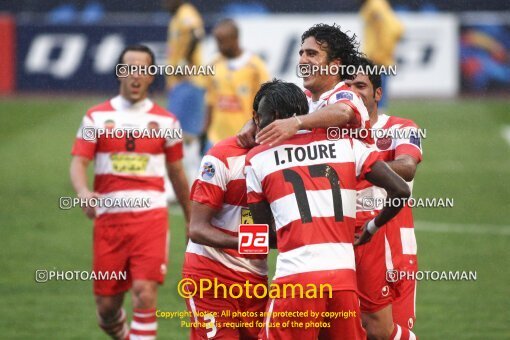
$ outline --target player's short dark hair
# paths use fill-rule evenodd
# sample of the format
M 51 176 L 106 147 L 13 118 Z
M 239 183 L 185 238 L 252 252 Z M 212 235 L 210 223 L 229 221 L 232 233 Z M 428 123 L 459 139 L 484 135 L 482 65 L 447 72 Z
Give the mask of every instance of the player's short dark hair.
M 137 51 L 147 53 L 150 57 L 150 65 L 155 65 L 155 57 L 154 53 L 148 46 L 139 44 L 140 45 L 130 45 L 124 48 L 119 57 L 118 60 L 117 64 L 124 64 L 124 63 L 123 59 L 125 54 L 130 51 Z
M 382 87 L 382 80 L 381 75 L 377 72 L 367 72 L 367 75 L 373 87 L 374 93 L 377 88 Z M 368 69 L 373 70 L 377 69 L 376 68 L 375 64 L 369 59 L 365 57 L 361 57 L 359 60 L 359 65 L 362 66 L 365 71 Z
M 301 37 L 301 44 L 306 39 L 313 36 L 322 49 L 322 45 L 325 44 L 324 49 L 327 53 L 328 57 L 328 62 L 340 58 L 342 65 L 352 65 L 357 66 L 359 63 L 359 59 L 361 55 L 359 51 L 359 44 L 356 39 L 357 38 L 355 34 L 351 36 L 341 30 L 339 26 L 335 24 L 331 25 L 321 23 L 313 26 L 303 33 Z M 340 74 L 341 78 L 352 78 L 352 76 L 346 73 L 347 74 Z
M 308 102 L 305 94 L 298 86 L 292 83 L 282 81 L 278 79 L 274 79 L 261 85 L 261 87 L 255 96 L 253 104 L 253 110 L 258 112 L 260 101 L 264 98 L 267 103 L 271 108 L 275 115 L 274 119 L 282 119 L 292 117 L 294 114 L 299 115 L 303 115 L 308 113 Z
M 215 24 L 214 29 L 215 29 L 221 26 L 230 26 L 233 30 L 235 37 L 238 37 L 239 35 L 239 28 L 237 24 L 234 19 L 228 18 L 224 18 L 220 20 Z

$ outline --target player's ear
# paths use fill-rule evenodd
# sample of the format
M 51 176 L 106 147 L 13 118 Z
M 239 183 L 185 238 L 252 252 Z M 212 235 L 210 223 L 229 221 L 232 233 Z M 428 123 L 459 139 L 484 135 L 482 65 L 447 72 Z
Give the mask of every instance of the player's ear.
M 378 87 L 375 91 L 374 96 L 376 102 L 378 102 L 382 99 L 383 93 L 382 87 Z
M 281 117 L 281 113 L 280 115 L 279 111 L 275 111 L 275 114 L 273 116 L 273 120 L 271 121 L 279 120 L 277 119 L 282 119 Z
M 332 64 L 340 66 L 342 64 L 342 60 L 339 58 L 338 58 L 331 60 L 330 64 L 331 62 Z

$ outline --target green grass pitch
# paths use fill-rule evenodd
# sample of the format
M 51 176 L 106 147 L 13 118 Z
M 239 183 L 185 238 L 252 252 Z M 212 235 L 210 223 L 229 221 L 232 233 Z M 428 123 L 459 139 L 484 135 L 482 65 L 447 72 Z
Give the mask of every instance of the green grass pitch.
M 437 100 L 415 100 L 393 101 L 390 110 L 393 114 L 411 118 L 427 131 L 427 138 L 423 141 L 424 159 L 418 170 L 414 190 L 414 197 L 448 197 L 454 199 L 455 207 L 440 209 L 415 209 L 420 266 L 421 270 L 477 270 L 477 280 L 473 282 L 421 281 L 418 287 L 416 333 L 423 339 L 510 339 L 510 263 L 509 259 L 510 231 L 508 213 L 510 209 L 510 145 L 501 137 L 501 129 L 510 122 L 509 100 L 468 98 L 455 101 Z M 64 211 L 58 209 L 59 196 L 73 196 L 68 173 L 71 147 L 82 117 L 87 108 L 105 99 L 96 97 L 38 97 L 22 96 L 0 99 L 0 139 L 1 181 L 0 210 L 1 230 L 0 293 L 2 304 L 0 312 L 0 339 L 106 339 L 96 324 L 91 282 L 80 281 L 35 283 L 34 274 L 36 269 L 89 270 L 91 266 L 91 250 L 92 224 L 79 209 Z M 181 215 L 175 212 L 171 218 L 171 238 L 170 264 L 166 283 L 160 290 L 158 307 L 164 311 L 178 311 L 186 309 L 183 300 L 177 295 L 176 286 L 180 277 L 184 248 L 183 221 Z M 159 319 L 159 339 L 186 339 L 188 330 L 180 327 L 179 319 L 167 320 Z M 125 302 L 129 312 L 130 298 Z

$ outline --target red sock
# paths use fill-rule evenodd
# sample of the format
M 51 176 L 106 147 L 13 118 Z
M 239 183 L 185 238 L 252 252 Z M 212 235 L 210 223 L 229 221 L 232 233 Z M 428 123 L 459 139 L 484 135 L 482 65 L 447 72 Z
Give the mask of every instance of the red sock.
M 150 309 L 134 309 L 133 318 L 131 325 L 130 335 L 129 340 L 152 340 L 156 339 L 157 329 L 157 324 L 156 311 L 155 307 Z
M 391 340 L 417 340 L 417 338 L 415 334 L 410 330 L 395 323 L 394 324 L 394 328 L 392 333 L 390 337 Z
M 98 313 L 98 322 L 100 327 L 109 335 L 114 339 L 120 339 L 118 340 L 124 339 L 128 336 L 129 332 L 126 315 L 124 309 L 120 309 L 116 317 L 112 320 L 106 323 Z

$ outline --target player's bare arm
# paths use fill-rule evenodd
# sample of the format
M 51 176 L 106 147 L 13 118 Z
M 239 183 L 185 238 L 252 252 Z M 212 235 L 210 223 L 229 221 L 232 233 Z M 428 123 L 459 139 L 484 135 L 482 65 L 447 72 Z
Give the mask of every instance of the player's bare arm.
M 87 175 L 87 169 L 91 161 L 88 158 L 80 156 L 73 156 L 70 167 L 70 176 L 73 187 L 77 195 L 81 199 L 86 199 L 97 198 L 98 194 L 89 190 L 87 182 L 88 182 Z M 81 208 L 89 219 L 93 219 L 96 217 L 95 208 L 87 206 Z
M 399 155 L 395 160 L 387 162 L 391 169 L 394 171 L 406 181 L 408 182 L 414 179 L 418 164 L 419 161 L 416 158 L 409 155 Z
M 399 199 L 403 200 L 409 197 L 411 193 L 409 187 L 405 181 L 397 174 L 384 162 L 378 161 L 371 167 L 371 172 L 366 175 L 366 178 L 369 182 L 386 190 L 388 199 Z M 380 213 L 372 220 L 368 222 L 364 225 L 362 234 L 355 241 L 354 245 L 360 245 L 369 241 L 372 235 L 375 231 L 368 227 L 370 223 L 374 223 L 376 229 L 381 227 L 395 217 L 405 204 L 399 204 L 397 205 L 388 205 L 384 206 Z
M 189 229 L 189 238 L 195 243 L 218 248 L 238 249 L 238 238 L 234 236 L 225 233 L 214 227 L 211 223 L 212 218 L 219 212 L 207 205 L 196 202 L 191 202 L 191 217 Z
M 255 224 L 269 224 L 269 244 L 270 248 L 277 249 L 276 232 L 275 224 L 274 220 L 269 203 L 265 201 L 254 203 L 249 205 L 250 210 Z
M 169 178 L 174 189 L 175 193 L 180 205 L 181 205 L 186 223 L 188 226 L 190 219 L 190 212 L 189 191 L 189 187 L 187 179 L 184 170 L 183 166 L 182 161 L 178 160 L 180 161 L 168 162 L 167 166 Z M 190 232 L 187 230 L 187 234 Z
M 353 109 L 348 105 L 341 102 L 337 102 L 320 109 L 310 114 L 299 117 L 299 120 L 295 118 L 291 118 L 276 120 L 259 132 L 256 136 L 256 142 L 260 144 L 266 144 L 273 145 L 286 140 L 295 134 L 298 130 L 303 129 L 326 128 L 334 126 L 340 127 L 352 122 L 356 119 Z

